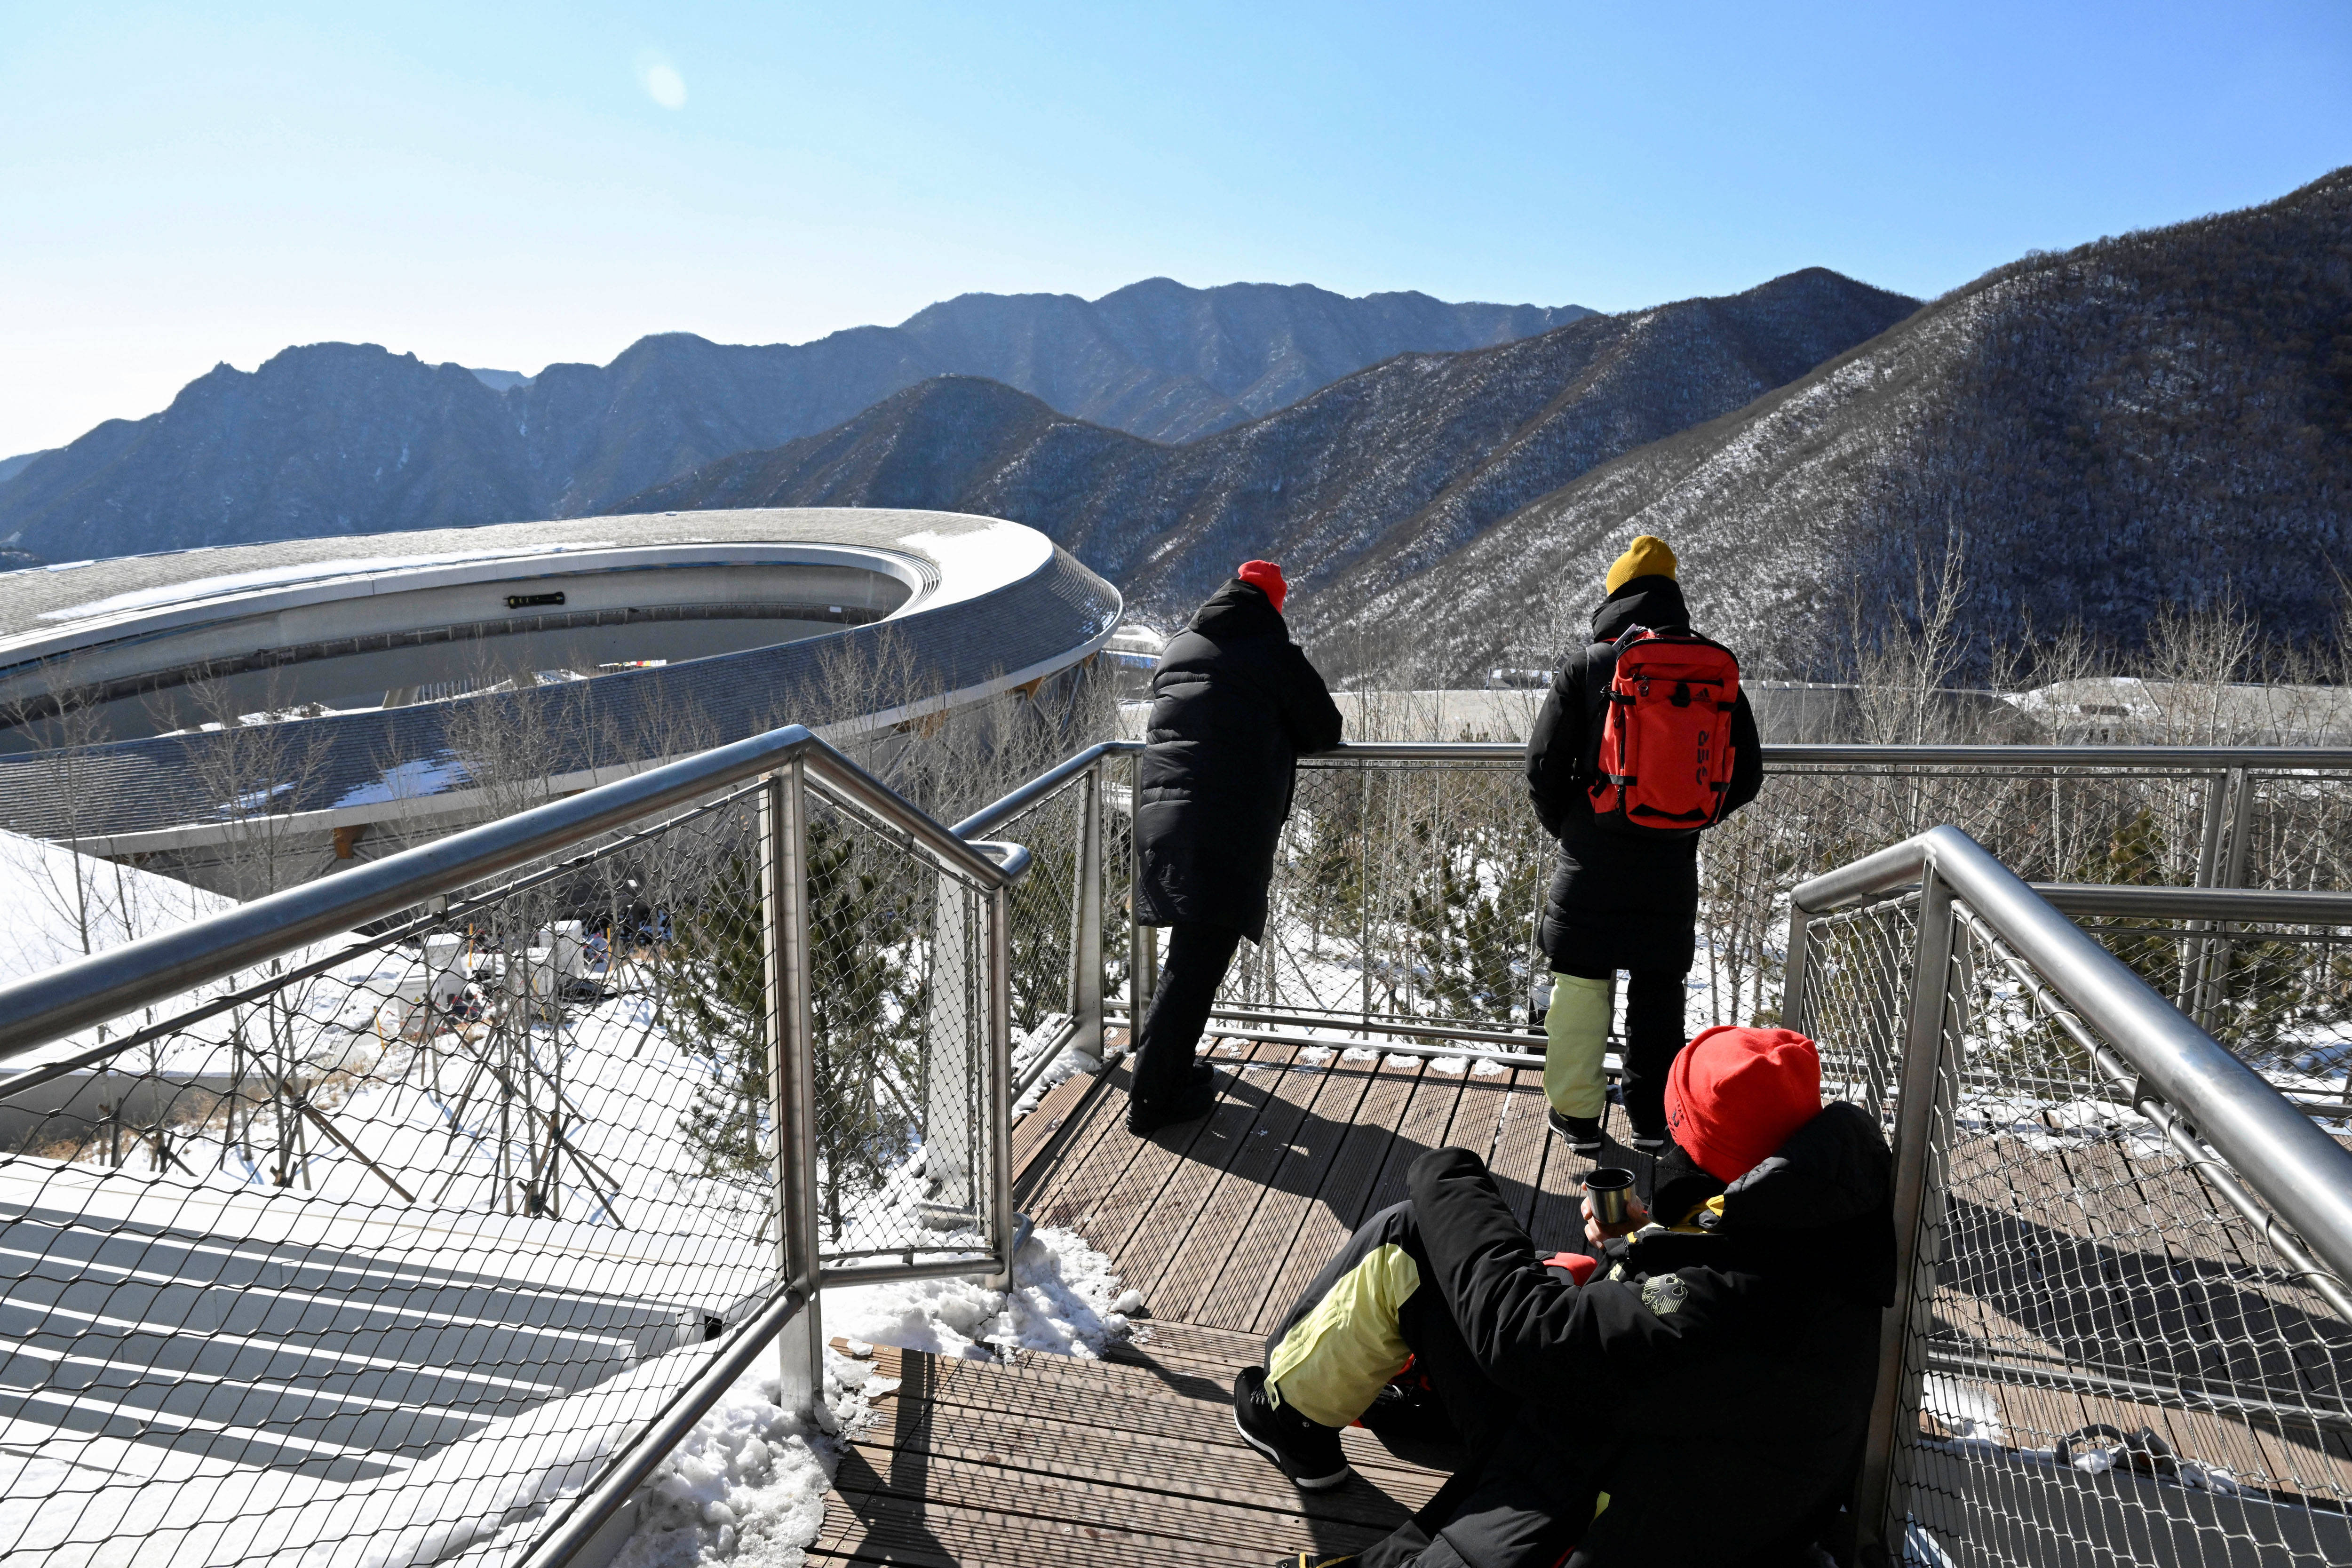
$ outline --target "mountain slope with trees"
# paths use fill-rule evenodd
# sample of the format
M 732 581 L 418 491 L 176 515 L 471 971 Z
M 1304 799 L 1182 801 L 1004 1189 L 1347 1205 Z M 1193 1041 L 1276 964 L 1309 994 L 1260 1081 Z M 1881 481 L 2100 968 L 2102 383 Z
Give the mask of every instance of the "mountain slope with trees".
M 593 513 L 635 491 L 728 455 L 825 430 L 905 387 L 941 374 L 979 374 L 1024 389 L 1070 414 L 1157 440 L 1183 440 L 1241 423 L 1399 352 L 1466 350 L 1525 337 L 1591 314 L 1580 308 L 1446 303 L 1412 292 L 1350 299 L 1309 287 L 1239 284 L 1196 290 L 1161 278 L 1089 301 L 1067 295 L 967 295 L 929 307 L 897 328 L 861 327 L 803 345 L 733 346 L 676 332 L 640 339 L 608 365 L 553 364 L 527 381 L 423 363 L 369 345 L 331 343 L 288 349 L 248 374 L 224 364 L 188 384 L 165 411 L 138 421 L 108 421 L 63 449 L 34 455 L 0 481 L 0 541 L 55 558 Z
M 907 390 L 831 431 L 769 451 L 740 454 L 625 501 L 620 510 L 783 505 L 924 506 L 1001 515 L 1038 527 L 1118 584 L 1139 614 L 1165 621 L 1181 616 L 1242 558 L 1281 558 L 1305 601 L 1339 580 L 1393 583 L 1426 568 L 1512 510 L 1607 459 L 1740 406 L 1910 314 L 1917 302 L 1815 268 L 1741 293 L 1578 321 L 1535 338 L 1467 353 L 1402 355 L 1335 383 L 1273 416 L 1179 447 L 1163 447 L 1066 416 L 1008 387 L 967 378 L 940 378 Z
M 1851 624 L 1912 603 L 1922 566 L 1933 576 L 1957 541 L 1968 581 L 1958 629 L 1982 648 L 2078 624 L 2095 637 L 2134 647 L 2167 605 L 2193 610 L 2234 597 L 2275 641 L 2333 637 L 2352 535 L 2352 168 L 2266 205 L 2025 258 L 1936 301 L 1908 321 L 1742 410 L 1619 458 L 1515 511 L 1421 574 L 1352 574 L 1307 609 L 1310 630 L 1360 643 L 1412 625 L 1433 669 L 1462 675 L 1558 643 L 1530 607 L 1554 604 L 1564 632 L 1588 612 L 1605 564 L 1638 532 L 1665 536 L 1681 554 L 1692 603 L 1758 667 L 1798 675 L 1835 673 L 1852 650 Z

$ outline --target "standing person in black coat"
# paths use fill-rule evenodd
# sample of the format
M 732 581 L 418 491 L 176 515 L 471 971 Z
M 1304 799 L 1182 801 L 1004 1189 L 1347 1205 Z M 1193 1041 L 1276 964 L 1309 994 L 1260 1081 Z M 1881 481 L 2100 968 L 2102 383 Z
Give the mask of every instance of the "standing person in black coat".
M 1693 965 L 1698 892 L 1696 833 L 1679 837 L 1616 830 L 1598 820 L 1589 790 L 1597 776 L 1601 724 L 1619 639 L 1636 626 L 1671 634 L 1691 631 L 1673 553 L 1663 541 L 1643 534 L 1610 567 L 1590 643 L 1567 652 L 1527 742 L 1528 792 L 1545 828 L 1559 841 L 1558 862 L 1538 932 L 1552 970 L 1545 1079 L 1553 1128 L 1580 1154 L 1598 1156 L 1604 1144 L 1600 1122 L 1606 1103 L 1602 1056 L 1612 1016 L 1616 972 L 1629 971 L 1622 1098 L 1635 1150 L 1656 1153 L 1666 1142 L 1662 1094 L 1664 1071 L 1685 1039 L 1685 978 Z M 1733 764 L 1718 820 L 1756 797 L 1761 783 L 1759 736 L 1744 691 L 1731 717 Z
M 1243 936 L 1262 943 L 1276 844 L 1291 805 L 1297 756 L 1338 744 L 1342 721 L 1319 674 L 1288 637 L 1280 613 L 1287 589 L 1277 564 L 1252 560 L 1207 600 L 1163 653 L 1155 674 L 1136 821 L 1141 870 L 1135 891 L 1139 923 L 1171 929 L 1158 989 L 1140 1031 L 1127 1126 L 1137 1135 L 1206 1114 L 1215 1100 L 1214 1074 L 1193 1057 L 1216 991 Z

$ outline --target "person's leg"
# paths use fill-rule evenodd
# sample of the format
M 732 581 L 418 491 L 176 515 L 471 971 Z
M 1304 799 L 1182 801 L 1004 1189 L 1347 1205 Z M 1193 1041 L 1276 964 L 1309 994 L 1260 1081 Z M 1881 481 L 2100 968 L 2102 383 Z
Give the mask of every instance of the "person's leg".
M 1543 1080 L 1547 1099 L 1554 1114 L 1572 1125 L 1571 1138 L 1586 1131 L 1597 1144 L 1600 1119 L 1606 1104 L 1603 1058 L 1613 1010 L 1614 973 L 1581 974 L 1554 970 L 1552 999 L 1546 1018 L 1547 1047 Z
M 1158 988 L 1139 1034 L 1133 1070 L 1132 1099 L 1139 1105 L 1159 1110 L 1173 1108 L 1185 1093 L 1193 1076 L 1195 1048 L 1205 1027 L 1215 995 L 1243 935 L 1237 929 L 1199 924 L 1170 926 Z
M 1663 1100 L 1665 1079 L 1673 1059 L 1685 1043 L 1685 976 L 1680 973 L 1638 970 L 1629 973 L 1626 1035 L 1622 1098 L 1634 1140 L 1663 1140 L 1666 1134 Z
M 1517 1411 L 1515 1397 L 1486 1378 L 1437 1289 L 1421 1284 L 1430 1269 L 1409 1201 L 1386 1208 L 1365 1222 L 1318 1274 L 1266 1342 L 1266 1369 L 1246 1369 L 1236 1383 L 1236 1424 L 1244 1436 L 1302 1485 L 1336 1484 L 1348 1474 L 1339 1450 L 1338 1431 L 1370 1413 L 1384 1391 L 1409 1363 L 1427 1380 L 1437 1408 L 1402 1420 L 1408 1439 L 1464 1456 L 1484 1451 Z

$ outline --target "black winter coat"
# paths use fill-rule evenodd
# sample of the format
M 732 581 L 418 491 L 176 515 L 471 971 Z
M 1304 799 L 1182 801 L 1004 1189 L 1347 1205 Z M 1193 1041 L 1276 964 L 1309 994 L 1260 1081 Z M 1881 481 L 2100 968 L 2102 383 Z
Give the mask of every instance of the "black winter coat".
M 1136 824 L 1141 863 L 1137 894 L 1139 921 L 1149 925 L 1202 923 L 1236 929 L 1255 941 L 1263 941 L 1274 854 L 1293 798 L 1296 757 L 1338 744 L 1342 721 L 1321 678 L 1287 634 L 1283 619 L 1259 587 L 1234 579 L 1219 589 L 1166 648 L 1155 671 Z
M 1587 794 L 1601 744 L 1593 716 L 1599 701 L 1591 662 L 1631 626 L 1688 631 L 1688 614 L 1676 583 L 1662 574 L 1632 579 L 1603 603 L 1593 617 L 1593 643 L 1569 650 L 1555 676 L 1527 743 L 1528 792 L 1544 826 L 1559 841 L 1559 855 L 1541 921 L 1539 942 L 1556 971 L 1596 975 L 1621 969 L 1686 973 L 1693 963 L 1697 894 L 1697 837 L 1641 838 L 1599 826 Z M 1755 799 L 1761 784 L 1760 737 L 1744 690 L 1732 718 L 1733 764 L 1724 815 Z
M 1662 1163 L 1655 1213 L 1696 1217 L 1703 1229 L 1652 1231 L 1605 1245 L 1600 1273 L 1583 1288 L 1542 1262 L 1477 1156 L 1455 1148 L 1431 1152 L 1411 1166 L 1408 1184 L 1435 1280 L 1493 1392 L 1508 1431 L 1450 1490 L 1574 1526 L 1591 1520 L 1567 1568 L 1780 1563 L 1832 1519 L 1851 1490 L 1874 1389 L 1881 1310 L 1892 1301 L 1895 1265 L 1890 1153 L 1874 1121 L 1856 1106 L 1837 1102 L 1798 1131 L 1779 1152 L 1727 1187 L 1685 1163 Z M 1523 1540 L 1483 1541 L 1478 1513 L 1423 1522 L 1474 1568 L 1551 1568 L 1521 1563 Z

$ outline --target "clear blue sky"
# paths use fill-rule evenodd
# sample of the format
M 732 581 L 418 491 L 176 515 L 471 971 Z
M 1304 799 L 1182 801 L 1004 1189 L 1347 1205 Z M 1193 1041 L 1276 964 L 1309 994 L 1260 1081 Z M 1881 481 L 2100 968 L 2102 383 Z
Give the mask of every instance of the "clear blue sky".
M 0 455 L 66 441 L 106 416 L 143 416 L 219 360 L 248 369 L 287 343 L 338 339 L 527 373 L 556 359 L 604 361 L 644 332 L 683 329 L 727 342 L 802 341 L 968 290 L 1099 292 L 1159 273 L 1201 286 L 1243 279 L 1619 309 L 1740 288 L 1814 263 L 1919 295 L 1944 290 L 2021 253 L 2269 199 L 2352 159 L 2352 3 L 2136 3 L 1356 5 L 123 5 L 0 1 Z

